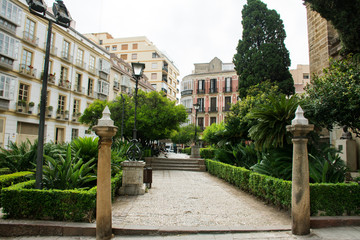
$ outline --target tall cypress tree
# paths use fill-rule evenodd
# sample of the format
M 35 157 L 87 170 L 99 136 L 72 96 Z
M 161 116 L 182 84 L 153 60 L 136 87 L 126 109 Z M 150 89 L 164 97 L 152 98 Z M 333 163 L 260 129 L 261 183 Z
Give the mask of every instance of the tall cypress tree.
M 242 38 L 238 41 L 237 52 L 234 56 L 233 60 L 239 79 L 239 89 L 240 97 L 245 97 L 247 94 L 247 90 L 250 86 L 255 85 L 268 80 L 273 84 L 278 86 L 280 91 L 288 95 L 294 94 L 294 83 L 291 75 L 289 71 L 290 62 L 289 53 L 285 46 L 284 42 L 286 35 L 283 23 L 278 13 L 274 10 L 269 10 L 265 4 L 259 0 L 248 0 L 242 11 L 242 17 L 243 33 Z

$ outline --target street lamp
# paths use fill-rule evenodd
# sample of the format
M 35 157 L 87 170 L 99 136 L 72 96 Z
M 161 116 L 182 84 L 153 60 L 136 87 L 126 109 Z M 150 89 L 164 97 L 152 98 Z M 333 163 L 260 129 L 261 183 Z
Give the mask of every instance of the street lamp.
M 45 19 L 48 20 L 48 28 L 47 37 L 45 58 L 44 65 L 44 70 L 42 82 L 42 87 L 40 103 L 40 115 L 38 137 L 37 159 L 36 164 L 36 180 L 35 189 L 42 189 L 42 176 L 43 156 L 44 134 L 45 122 L 45 118 L 47 91 L 47 86 L 49 67 L 49 62 L 51 41 L 52 23 L 54 22 L 59 25 L 66 28 L 70 27 L 71 18 L 65 6 L 61 0 L 57 0 L 53 5 L 53 11 L 55 16 L 55 20 L 46 17 L 47 6 L 43 0 L 25 0 L 29 6 L 29 11 L 33 14 Z
M 195 111 L 195 147 L 197 144 L 197 114 L 200 107 L 200 104 L 198 103 L 194 104 L 193 104 Z
M 136 81 L 135 90 L 135 97 L 134 95 L 135 101 L 135 113 L 134 122 L 133 137 L 131 146 L 129 148 L 126 153 L 130 161 L 136 161 L 140 159 L 141 157 L 141 151 L 138 145 L 136 124 L 137 122 L 137 98 L 138 86 L 138 82 L 143 73 L 144 68 L 145 69 L 145 63 L 141 63 L 137 62 L 139 63 L 131 63 L 132 65 L 133 75 Z
M 123 127 L 124 123 L 124 106 L 125 100 L 122 93 L 121 92 L 122 106 L 122 115 L 121 130 L 121 140 L 123 140 L 123 129 L 124 125 Z

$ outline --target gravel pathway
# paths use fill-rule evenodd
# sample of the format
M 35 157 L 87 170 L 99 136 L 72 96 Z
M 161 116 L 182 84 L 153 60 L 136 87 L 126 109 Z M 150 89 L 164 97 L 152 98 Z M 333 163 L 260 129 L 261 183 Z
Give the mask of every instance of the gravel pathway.
M 189 226 L 193 227 L 222 226 L 228 227 L 245 226 L 259 227 L 270 226 L 281 226 L 285 225 L 290 226 L 291 222 L 289 214 L 266 205 L 252 196 L 239 190 L 235 187 L 205 172 L 175 171 L 153 171 L 153 182 L 152 187 L 146 195 L 134 196 L 125 196 L 117 198 L 113 205 L 113 225 L 126 226 L 130 225 L 145 226 Z

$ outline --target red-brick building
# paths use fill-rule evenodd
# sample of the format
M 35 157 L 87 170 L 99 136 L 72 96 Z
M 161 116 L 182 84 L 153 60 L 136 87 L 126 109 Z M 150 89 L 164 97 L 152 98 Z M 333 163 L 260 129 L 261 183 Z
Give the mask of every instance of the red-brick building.
M 193 103 L 200 103 L 200 108 L 197 117 L 197 125 L 205 128 L 213 123 L 219 123 L 225 120 L 226 114 L 230 109 L 231 104 L 236 103 L 238 96 L 238 78 L 233 63 L 224 63 L 216 57 L 209 63 L 199 63 L 195 64 L 195 69 L 193 73 L 184 77 L 181 84 L 181 103 L 188 109 L 190 123 L 195 123 L 195 111 L 193 107 Z

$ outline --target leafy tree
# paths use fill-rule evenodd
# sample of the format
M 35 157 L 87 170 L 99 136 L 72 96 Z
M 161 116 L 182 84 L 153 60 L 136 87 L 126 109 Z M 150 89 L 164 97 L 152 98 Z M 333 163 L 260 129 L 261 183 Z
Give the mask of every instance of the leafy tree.
M 143 144 L 149 143 L 150 141 L 169 138 L 171 133 L 174 129 L 178 129 L 180 124 L 186 121 L 187 115 L 185 107 L 182 105 L 175 106 L 175 102 L 171 101 L 159 93 L 155 91 L 147 93 L 140 90 L 138 92 L 137 119 L 137 138 L 141 140 Z M 119 97 L 111 102 L 106 102 L 96 101 L 87 108 L 79 120 L 83 123 L 89 124 L 91 127 L 97 124 L 97 120 L 101 117 L 103 109 L 108 105 L 111 112 L 111 117 L 115 125 L 121 128 L 122 116 L 122 110 L 123 104 L 122 99 Z M 124 137 L 132 140 L 134 124 L 134 97 L 125 96 L 124 110 Z M 120 136 L 120 131 L 118 131 L 116 136 Z
M 178 131 L 176 130 L 173 131 L 171 135 L 171 139 L 173 143 L 178 144 L 188 144 L 194 141 L 195 133 L 195 126 L 192 124 L 191 124 L 184 126 L 180 127 Z M 201 133 L 201 129 L 198 125 L 197 128 L 197 141 L 199 138 L 199 133 Z
M 341 40 L 347 52 L 360 53 L 360 14 L 359 16 L 360 8 L 360 1 L 358 0 L 353 1 L 345 0 L 305 0 L 306 3 L 309 3 L 312 9 L 320 14 L 322 17 L 331 22 L 334 27 L 338 32 Z
M 339 60 L 331 60 L 330 67 L 324 70 L 324 75 L 320 77 L 315 75 L 312 79 L 312 84 L 306 86 L 306 104 L 304 107 L 307 117 L 312 119 L 317 126 L 325 127 L 330 130 L 332 129 L 334 125 L 347 126 L 359 137 L 360 133 L 360 68 L 355 62 L 351 61 L 351 55 L 347 59 Z
M 242 11 L 242 17 L 243 33 L 242 38 L 238 41 L 237 52 L 234 56 L 233 60 L 239 79 L 239 92 L 241 99 L 246 96 L 249 87 L 267 80 L 279 86 L 279 90 L 285 94 L 290 95 L 294 93 L 294 85 L 292 77 L 289 71 L 290 62 L 289 53 L 285 46 L 284 42 L 286 35 L 283 23 L 278 13 L 274 10 L 269 10 L 265 4 L 259 0 L 248 0 Z
M 215 145 L 224 140 L 225 130 L 226 130 L 224 121 L 218 124 L 215 123 L 206 128 L 203 133 L 203 137 L 202 135 L 204 141 L 212 145 Z

